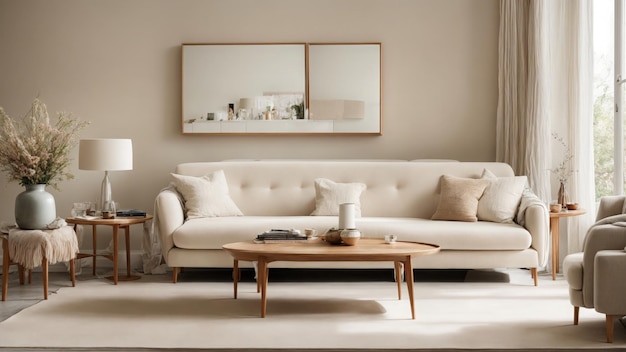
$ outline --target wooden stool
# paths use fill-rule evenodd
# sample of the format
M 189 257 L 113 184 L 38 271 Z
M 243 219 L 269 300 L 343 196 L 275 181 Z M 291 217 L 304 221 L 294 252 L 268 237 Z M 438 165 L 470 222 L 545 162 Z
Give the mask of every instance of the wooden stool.
M 72 286 L 75 287 L 75 260 L 78 249 L 78 243 L 73 227 L 66 226 L 61 228 L 52 230 L 23 230 L 16 228 L 10 229 L 8 233 L 1 233 L 3 250 L 2 301 L 6 300 L 8 289 L 8 274 L 10 265 L 17 264 L 20 284 L 24 285 L 24 269 L 29 270 L 29 283 L 31 283 L 32 268 L 42 265 L 44 299 L 48 299 L 48 265 L 60 262 L 69 262 Z

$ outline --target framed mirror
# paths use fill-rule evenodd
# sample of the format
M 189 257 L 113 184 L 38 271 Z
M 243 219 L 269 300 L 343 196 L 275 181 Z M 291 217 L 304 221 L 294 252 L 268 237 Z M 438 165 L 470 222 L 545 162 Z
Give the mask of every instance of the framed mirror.
M 362 133 L 381 134 L 381 59 L 380 43 L 360 43 L 356 44 L 346 43 L 319 44 L 311 43 L 309 47 L 309 80 L 309 118 L 314 121 L 323 120 L 333 120 L 333 133 Z
M 182 44 L 182 132 L 186 134 L 381 134 L 381 117 L 380 60 L 381 56 L 380 43 L 238 43 L 228 44 Z

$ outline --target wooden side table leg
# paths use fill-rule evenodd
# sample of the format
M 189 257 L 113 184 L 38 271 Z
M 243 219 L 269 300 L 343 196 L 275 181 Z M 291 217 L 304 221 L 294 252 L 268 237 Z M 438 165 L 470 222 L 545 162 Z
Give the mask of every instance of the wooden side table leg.
M 117 225 L 113 225 L 113 278 L 114 284 L 117 285 L 118 283 L 118 249 L 119 251 L 118 244 L 118 239 L 119 225 L 115 224 Z
M 96 277 L 96 269 L 97 249 L 97 234 L 96 230 L 97 226 L 96 225 L 92 225 L 92 248 L 93 246 L 92 253 L 93 254 L 92 261 L 92 275 Z
M 43 279 L 44 299 L 47 300 L 48 298 L 48 261 L 45 255 L 42 261 L 42 275 Z
M 6 301 L 8 290 L 8 282 L 9 268 L 10 262 L 9 258 L 8 239 L 4 237 L 2 239 L 3 255 L 2 278 L 2 301 Z
M 126 259 L 127 273 L 127 277 L 131 278 L 131 274 L 130 253 L 130 246 L 129 227 L 131 226 L 126 226 L 124 227 L 125 235 L 125 239 Z
M 559 235 L 560 231 L 559 226 L 560 219 L 558 218 L 550 218 L 550 230 L 552 242 L 551 254 L 552 274 L 552 279 L 555 280 L 556 278 L 556 274 L 558 270 L 559 254 Z

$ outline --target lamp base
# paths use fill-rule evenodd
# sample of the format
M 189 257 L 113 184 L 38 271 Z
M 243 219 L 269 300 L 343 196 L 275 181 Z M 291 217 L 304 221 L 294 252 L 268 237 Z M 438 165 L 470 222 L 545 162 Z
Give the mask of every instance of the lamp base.
M 111 202 L 111 186 L 108 175 L 108 171 L 105 171 L 105 175 L 103 181 L 102 181 L 100 198 L 99 203 L 100 210 L 101 212 L 105 211 Z

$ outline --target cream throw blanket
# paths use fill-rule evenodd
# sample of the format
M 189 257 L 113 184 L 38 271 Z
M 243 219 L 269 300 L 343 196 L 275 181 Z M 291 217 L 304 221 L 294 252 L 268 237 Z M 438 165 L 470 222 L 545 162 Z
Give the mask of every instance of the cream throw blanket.
M 9 256 L 13 262 L 20 264 L 27 269 L 31 269 L 42 264 L 45 257 L 50 265 L 59 262 L 66 262 L 75 258 L 79 250 L 77 238 L 72 227 L 66 226 L 58 229 L 48 230 L 24 230 L 17 228 L 10 229 L 8 233 Z

